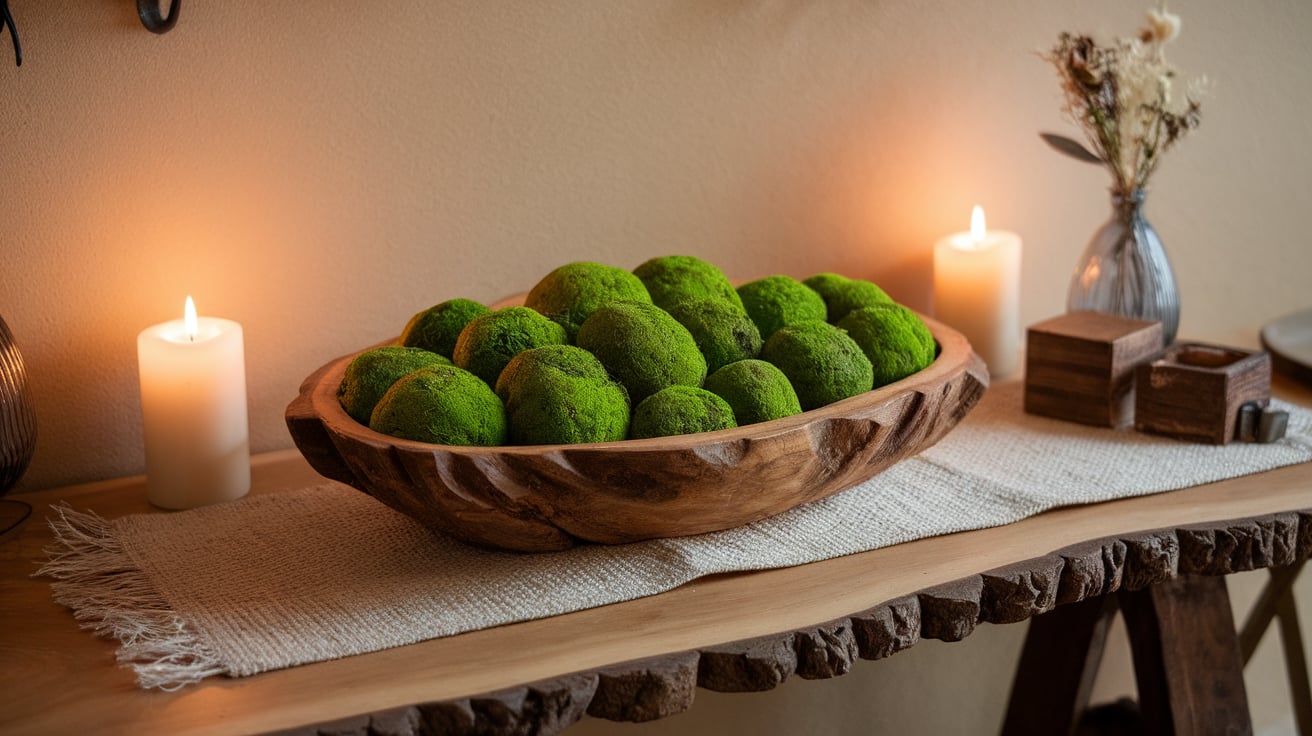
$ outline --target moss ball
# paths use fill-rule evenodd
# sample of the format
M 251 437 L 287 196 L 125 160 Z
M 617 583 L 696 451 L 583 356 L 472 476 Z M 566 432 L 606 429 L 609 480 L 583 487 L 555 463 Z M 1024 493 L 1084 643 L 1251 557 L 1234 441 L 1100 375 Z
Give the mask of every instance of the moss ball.
M 803 410 L 811 410 L 871 390 L 873 383 L 873 367 L 858 344 L 842 329 L 821 321 L 812 321 L 781 328 L 766 341 L 761 354 L 762 358 L 778 367 L 788 378 L 797 394 Z
M 552 345 L 532 349 L 519 354 L 507 365 L 496 386 L 496 392 L 505 403 L 509 429 L 509 442 L 520 445 L 561 444 L 619 441 L 626 437 L 630 419 L 630 406 L 626 389 L 609 377 L 605 368 L 592 354 L 581 348 L 567 345 Z
M 718 298 L 696 301 L 683 301 L 667 309 L 668 313 L 688 330 L 706 360 L 708 373 L 734 362 L 755 357 L 759 352 L 763 343 L 759 330 L 745 311 L 724 300 Z
M 409 321 L 400 338 L 400 344 L 407 347 L 418 347 L 438 354 L 448 358 L 452 356 L 458 336 L 467 324 L 475 318 L 488 314 L 493 310 L 471 299 L 458 298 L 446 301 L 414 315 Z
M 347 366 L 337 392 L 338 401 L 351 417 L 366 426 L 377 403 L 394 383 L 404 376 L 418 369 L 434 365 L 451 365 L 450 361 L 438 354 L 418 348 L 393 346 L 388 346 L 368 350 L 356 356 Z
M 717 266 L 691 256 L 673 255 L 650 259 L 632 271 L 643 283 L 650 295 L 652 302 L 663 309 L 669 310 L 679 302 L 718 299 L 726 301 L 742 310 L 743 306 L 741 299 L 729 280 Z
M 506 415 L 501 401 L 487 384 L 469 372 L 450 365 L 437 365 L 414 371 L 395 383 L 377 404 L 369 421 L 370 429 L 402 439 L 446 445 L 475 445 L 490 446 L 503 444 L 506 436 Z
M 632 401 L 636 403 L 670 385 L 700 386 L 707 374 L 707 363 L 690 332 L 665 311 L 649 303 L 618 302 L 598 310 L 584 322 L 577 335 L 577 345 L 594 354 L 612 375 L 625 386 Z
M 641 280 L 631 273 L 622 269 L 592 262 L 575 262 L 555 269 L 534 286 L 526 297 L 525 306 L 531 308 L 563 326 L 570 341 L 574 339 L 583 322 L 596 310 L 615 301 L 651 302 L 651 298 Z
M 726 365 L 708 376 L 703 387 L 721 397 L 732 407 L 736 421 L 740 426 L 762 422 L 794 415 L 803 412 L 797 394 L 789 380 L 779 368 L 763 360 L 748 359 Z
M 639 439 L 697 433 L 737 427 L 732 407 L 722 398 L 711 392 L 691 386 L 673 385 L 653 394 L 642 401 L 634 411 L 629 438 Z
M 775 275 L 744 284 L 737 289 L 747 312 L 757 326 L 761 335 L 767 339 L 777 330 L 785 326 L 814 320 L 825 321 L 827 314 L 825 302 L 818 293 L 800 282 L 787 276 Z
M 894 302 L 881 287 L 869 281 L 848 278 L 834 273 L 821 273 L 808 278 L 803 283 L 818 293 L 826 303 L 828 315 L 827 321 L 835 325 L 853 310 L 884 304 L 893 304 Z
M 500 373 L 511 359 L 525 350 L 551 344 L 562 344 L 567 341 L 564 329 L 559 325 L 527 307 L 508 307 L 477 318 L 470 322 L 460 334 L 454 349 L 453 358 L 455 365 L 471 372 L 491 386 L 495 385 Z
M 862 308 L 851 312 L 838 323 L 838 327 L 846 331 L 861 348 L 872 364 L 874 375 L 874 387 L 879 387 L 911 375 L 930 365 L 934 361 L 935 352 L 933 336 L 920 318 L 912 311 L 900 305 L 894 304 Z

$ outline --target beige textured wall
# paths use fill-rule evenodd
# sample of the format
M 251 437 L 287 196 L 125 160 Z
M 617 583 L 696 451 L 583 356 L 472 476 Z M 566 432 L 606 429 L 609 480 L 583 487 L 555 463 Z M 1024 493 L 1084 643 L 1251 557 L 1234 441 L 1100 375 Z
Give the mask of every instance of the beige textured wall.
M 0 178 L 4 204 L 0 312 L 16 334 L 33 375 L 41 437 L 24 489 L 140 472 L 143 466 L 134 343 L 139 329 L 176 316 L 188 292 L 204 313 L 236 319 L 245 326 L 253 449 L 289 447 L 281 413 L 303 377 L 332 357 L 397 333 L 411 313 L 454 295 L 488 301 L 525 288 L 557 264 L 585 258 L 631 268 L 652 255 L 680 252 L 707 257 L 737 278 L 834 270 L 877 280 L 913 308 L 929 307 L 929 255 L 935 238 L 965 227 L 971 204 L 983 203 L 992 223 L 1025 237 L 1023 319 L 1027 323 L 1059 313 L 1074 259 L 1107 212 L 1105 174 L 1051 154 L 1035 137 L 1038 130 L 1065 130 L 1052 73 L 1032 54 L 1065 29 L 1126 34 L 1141 22 L 1140 2 L 1057 3 L 1040 0 L 952 3 L 881 0 L 478 2 L 188 2 L 176 31 L 157 37 L 141 29 L 130 1 L 11 0 L 28 57 L 21 70 L 0 63 Z M 1201 130 L 1166 160 L 1147 209 L 1174 257 L 1185 301 L 1182 334 L 1251 345 L 1262 322 L 1307 305 L 1312 252 L 1307 240 L 1312 162 L 1305 129 L 1312 114 L 1312 5 L 1302 0 L 1178 2 L 1185 24 L 1172 58 L 1215 81 Z M 983 670 L 1014 642 L 984 648 Z
M 25 489 L 138 472 L 143 468 L 134 341 L 139 329 L 176 316 L 186 292 L 207 312 L 245 325 L 253 449 L 289 446 L 281 415 L 302 377 L 330 358 L 399 332 L 409 314 L 453 295 L 489 300 L 526 288 L 557 264 L 584 258 L 630 267 L 653 255 L 684 251 L 710 259 L 737 278 L 834 270 L 876 279 L 912 307 L 928 307 L 932 242 L 966 226 L 971 204 L 982 203 L 994 225 L 1025 236 L 1023 316 L 1027 323 L 1062 311 L 1068 274 L 1088 237 L 1106 215 L 1105 174 L 1045 150 L 1035 131 L 1064 128 L 1054 76 L 1033 54 L 1064 28 L 1127 33 L 1141 22 L 1139 2 L 1063 4 L 1034 0 L 942 5 L 904 0 L 391 3 L 193 3 L 174 32 L 158 37 L 141 29 L 131 3 L 12 0 L 28 56 L 21 70 L 0 63 L 0 165 L 5 209 L 0 311 L 20 341 L 34 381 L 41 438 Z M 1262 322 L 1305 305 L 1312 258 L 1306 235 L 1312 149 L 1302 144 L 1312 104 L 1311 4 L 1294 0 L 1251 7 L 1218 0 L 1181 5 L 1185 26 L 1174 56 L 1186 70 L 1205 71 L 1216 81 L 1201 130 L 1167 159 L 1148 207 L 1175 260 L 1185 301 L 1182 333 L 1249 342 Z

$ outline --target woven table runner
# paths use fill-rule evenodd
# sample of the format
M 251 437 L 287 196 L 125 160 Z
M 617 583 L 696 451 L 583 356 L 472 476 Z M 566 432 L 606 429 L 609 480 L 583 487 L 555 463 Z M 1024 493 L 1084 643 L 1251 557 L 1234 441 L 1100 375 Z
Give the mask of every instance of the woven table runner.
M 50 519 L 57 541 L 40 573 L 51 577 L 55 599 L 70 608 L 86 627 L 120 640 L 119 661 L 135 669 L 141 687 L 173 689 L 215 674 L 239 676 L 410 644 L 423 640 L 653 595 L 710 574 L 791 566 L 864 551 L 925 537 L 1010 523 L 1054 507 L 1163 492 L 1312 460 L 1312 411 L 1273 401 L 1291 414 L 1286 438 L 1273 444 L 1195 445 L 1129 431 L 1087 427 L 1023 414 L 1021 385 L 1015 382 L 993 386 L 966 419 L 936 446 L 847 491 L 742 528 L 685 538 L 653 540 L 620 546 L 588 545 L 557 553 L 521 554 L 481 550 L 434 534 L 354 489 L 332 483 L 178 513 L 139 515 L 110 520 L 58 506 Z

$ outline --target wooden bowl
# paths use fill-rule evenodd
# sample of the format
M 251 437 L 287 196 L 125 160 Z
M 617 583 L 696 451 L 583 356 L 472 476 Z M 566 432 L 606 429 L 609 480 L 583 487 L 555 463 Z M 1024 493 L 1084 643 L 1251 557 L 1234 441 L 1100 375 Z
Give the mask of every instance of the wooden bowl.
M 671 437 L 572 445 L 472 447 L 436 445 L 399 439 L 375 432 L 346 415 L 335 395 L 352 353 L 330 362 L 308 377 L 286 412 L 287 425 L 298 448 L 320 474 L 353 486 L 433 529 L 476 545 L 520 551 L 555 551 L 585 542 L 617 544 L 652 538 L 692 535 L 740 526 L 831 495 L 866 480 L 900 460 L 935 444 L 977 403 L 988 383 L 987 369 L 961 334 L 934 320 L 924 319 L 939 344 L 939 356 L 928 368 L 895 383 L 792 417 L 719 431 Z

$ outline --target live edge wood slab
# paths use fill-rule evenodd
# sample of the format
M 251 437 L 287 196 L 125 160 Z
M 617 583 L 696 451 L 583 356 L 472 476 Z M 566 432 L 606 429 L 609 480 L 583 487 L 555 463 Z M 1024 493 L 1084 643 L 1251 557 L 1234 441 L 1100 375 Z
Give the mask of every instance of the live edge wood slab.
M 1051 511 L 1007 526 L 932 538 L 798 567 L 707 577 L 658 596 L 239 679 L 217 677 L 173 693 L 140 691 L 128 671 L 114 665 L 114 644 L 81 630 L 69 612 L 52 601 L 47 580 L 30 578 L 51 539 L 43 520 L 49 504 L 64 501 L 109 517 L 154 512 L 145 501 L 144 480 L 135 478 L 21 495 L 36 509 L 32 520 L 0 541 L 0 689 L 0 732 L 7 734 L 94 733 L 246 734 L 286 730 L 303 733 L 556 733 L 585 714 L 622 720 L 647 720 L 682 711 L 694 700 L 696 687 L 727 691 L 767 691 L 790 677 L 827 678 L 913 646 L 923 638 L 962 639 L 983 623 L 1016 622 L 1113 591 L 1138 589 L 1188 573 L 1211 575 L 1286 564 L 1312 556 L 1312 467 L 1301 465 L 1169 493 Z M 283 452 L 255 459 L 252 494 L 298 487 L 321 480 L 297 453 Z M 1312 406 L 1312 392 L 1294 387 L 1276 395 Z

